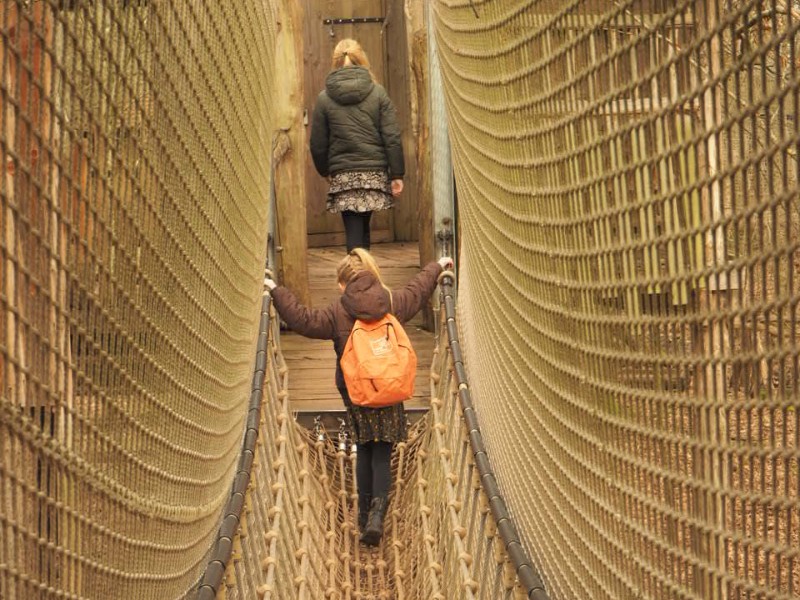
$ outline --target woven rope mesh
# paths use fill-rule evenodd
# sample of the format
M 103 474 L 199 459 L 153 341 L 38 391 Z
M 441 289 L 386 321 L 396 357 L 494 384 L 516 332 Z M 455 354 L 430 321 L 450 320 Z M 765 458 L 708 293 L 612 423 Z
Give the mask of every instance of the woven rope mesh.
M 460 229 L 459 312 L 470 383 L 492 463 L 525 545 L 552 598 L 800 598 L 800 430 L 798 426 L 798 144 L 798 5 L 792 0 L 435 1 L 431 5 L 457 183 Z M 0 197 L 0 598 L 192 598 L 230 494 L 250 395 L 266 242 L 278 7 L 271 2 L 7 1 L 0 8 L 0 140 L 4 164 Z M 374 551 L 358 545 L 350 443 L 294 425 L 274 321 L 255 467 L 222 591 L 230 598 L 512 598 L 521 594 L 477 480 L 447 353 L 441 341 L 432 366 L 432 410 L 394 454 L 395 482 L 384 542 Z
M 3 1 L 0 11 L 2 112 L 0 118 L 3 170 L 0 192 L 0 382 L 0 596 L 5 600 L 44 598 L 175 598 L 191 587 L 202 572 L 236 466 L 250 390 L 264 265 L 272 121 L 270 97 L 277 20 L 270 2 L 65 1 Z
M 798 409 L 798 243 L 800 236 L 798 193 L 798 37 L 800 4 L 784 0 L 442 1 L 435 2 L 439 51 L 447 95 L 462 228 L 459 307 L 470 377 L 490 453 L 510 508 L 553 598 L 796 598 L 800 596 L 800 506 Z

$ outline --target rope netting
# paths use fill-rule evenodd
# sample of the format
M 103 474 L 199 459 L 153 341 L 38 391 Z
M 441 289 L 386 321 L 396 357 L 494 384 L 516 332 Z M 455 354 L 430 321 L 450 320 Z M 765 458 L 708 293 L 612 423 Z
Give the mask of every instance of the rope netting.
M 273 95 L 280 4 L 272 2 L 8 0 L 0 8 L 0 139 L 5 170 L 0 188 L 0 599 L 195 597 L 200 577 L 223 575 L 218 594 L 241 598 L 509 598 L 542 591 L 529 585 L 533 565 L 553 598 L 800 598 L 800 403 L 798 380 L 800 78 L 797 53 L 800 6 L 795 0 L 439 0 L 430 5 L 448 110 L 461 232 L 459 310 L 464 364 L 440 343 L 432 365 L 431 410 L 394 454 L 395 480 L 383 543 L 372 551 L 358 544 L 351 442 L 297 427 L 289 410 L 287 371 L 275 339 L 259 336 L 260 276 L 265 259 L 272 138 L 277 119 Z M 510 526 L 480 469 L 488 456 L 515 524 Z M 460 410 L 467 389 L 479 414 L 484 441 L 475 441 L 475 410 Z M 254 406 L 253 356 L 266 393 Z M 257 447 L 241 452 L 256 427 L 261 428 Z
M 265 256 L 273 133 L 277 128 L 272 93 L 281 14 L 272 2 L 67 2 L 18 0 L 0 7 L 2 50 L 0 133 L 5 171 L 0 189 L 0 380 L 0 597 L 4 600 L 133 598 L 138 600 L 224 596 L 235 598 L 500 598 L 514 595 L 516 580 L 479 490 L 454 401 L 454 382 L 442 349 L 434 365 L 442 386 L 430 417 L 412 429 L 411 439 L 394 453 L 396 480 L 384 543 L 373 552 L 358 544 L 353 522 L 356 500 L 351 444 L 299 428 L 290 415 L 286 369 L 274 338 L 268 341 L 268 303 L 261 304 L 261 277 Z
M 459 303 L 469 373 L 489 452 L 520 533 L 553 598 L 800 598 L 800 446 L 798 381 L 800 204 L 798 194 L 800 4 L 793 0 L 439 0 L 432 5 L 448 106 L 462 230 Z
M 271 99 L 278 10 L 269 2 L 6 0 L 0 6 L 0 140 L 4 168 L 0 185 L 0 383 L 0 599 L 9 600 L 48 598 L 177 598 L 197 583 L 216 533 L 238 458 L 250 391 L 266 246 L 269 165 L 274 117 Z

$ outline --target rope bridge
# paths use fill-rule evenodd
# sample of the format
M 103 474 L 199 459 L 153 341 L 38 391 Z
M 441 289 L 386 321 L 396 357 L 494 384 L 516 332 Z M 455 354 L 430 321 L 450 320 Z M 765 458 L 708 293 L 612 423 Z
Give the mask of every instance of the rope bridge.
M 440 311 L 442 334 L 431 365 L 431 412 L 411 428 L 408 442 L 397 444 L 393 457 L 394 480 L 383 543 L 374 550 L 358 543 L 358 505 L 355 475 L 356 451 L 344 432 L 332 439 L 323 428 L 308 431 L 292 420 L 288 390 L 289 373 L 280 350 L 278 322 L 265 300 L 263 344 L 256 372 L 264 380 L 262 402 L 251 404 L 250 421 L 254 433 L 242 463 L 226 515 L 207 569 L 199 585 L 198 600 L 213 600 L 221 590 L 226 598 L 321 598 L 388 599 L 429 598 L 435 600 L 521 598 L 547 600 L 542 584 L 524 553 L 499 492 L 483 493 L 487 480 L 494 479 L 475 423 L 458 348 L 451 273 L 443 282 L 444 300 Z M 461 420 L 472 421 L 474 426 L 465 428 Z
M 0 194 L 0 598 L 193 598 L 205 594 L 247 598 L 715 598 L 800 599 L 800 401 L 797 390 L 800 221 L 798 193 L 800 5 L 792 0 L 437 0 L 429 3 L 449 118 L 460 224 L 458 320 L 462 338 L 447 350 L 444 333 L 455 334 L 455 321 L 443 322 L 432 370 L 431 410 L 394 454 L 395 484 L 384 544 L 372 551 L 356 544 L 353 456 L 348 442 L 297 427 L 289 411 L 285 368 L 261 288 L 268 224 L 272 140 L 281 118 L 275 97 L 276 45 L 284 18 L 282 2 L 9 0 L 0 7 L 0 140 L 4 166 Z

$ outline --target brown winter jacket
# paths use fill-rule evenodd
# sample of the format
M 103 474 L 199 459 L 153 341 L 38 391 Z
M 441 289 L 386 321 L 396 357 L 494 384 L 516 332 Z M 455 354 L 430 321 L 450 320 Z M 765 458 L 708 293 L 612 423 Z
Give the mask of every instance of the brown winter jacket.
M 300 304 L 295 295 L 287 288 L 278 286 L 271 293 L 275 308 L 290 329 L 304 336 L 317 339 L 332 339 L 337 358 L 336 385 L 341 390 L 346 390 L 339 362 L 356 318 L 364 320 L 377 320 L 390 311 L 389 295 L 374 276 L 367 271 L 363 271 L 348 283 L 342 296 L 323 309 L 312 309 Z M 409 321 L 425 304 L 435 289 L 442 267 L 435 261 L 425 267 L 403 288 L 392 291 L 393 313 L 402 324 Z

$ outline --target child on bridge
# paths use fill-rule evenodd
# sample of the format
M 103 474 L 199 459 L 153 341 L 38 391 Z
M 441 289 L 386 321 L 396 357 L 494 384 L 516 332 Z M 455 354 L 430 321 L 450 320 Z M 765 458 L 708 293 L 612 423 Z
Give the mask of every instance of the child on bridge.
M 310 138 L 310 149 L 315 167 L 321 176 L 328 178 L 330 184 L 327 205 L 328 212 L 341 214 L 345 230 L 347 250 L 359 247 L 370 250 L 370 220 L 373 212 L 392 208 L 393 202 L 402 192 L 405 167 L 400 131 L 395 108 L 384 88 L 376 82 L 366 54 L 360 44 L 352 39 L 343 39 L 335 47 L 332 59 L 332 70 L 327 76 L 324 90 L 319 94 L 313 111 Z
M 406 418 L 402 402 L 381 408 L 370 408 L 354 405 L 349 395 L 340 364 L 341 357 L 356 319 L 374 321 L 391 312 L 401 324 L 410 320 L 423 306 L 433 293 L 441 270 L 452 267 L 452 260 L 447 256 L 427 265 L 401 289 L 391 290 L 384 284 L 374 258 L 363 248 L 355 248 L 337 266 L 337 277 L 342 296 L 323 309 L 312 309 L 302 305 L 288 288 L 278 286 L 270 279 L 265 279 L 265 285 L 269 288 L 276 310 L 292 330 L 307 337 L 332 340 L 337 357 L 337 365 L 335 381 L 346 408 L 348 423 L 357 446 L 356 476 L 358 489 L 359 521 L 362 542 L 368 545 L 377 545 L 383 533 L 383 525 L 391 483 L 390 461 L 393 445 L 407 439 Z

